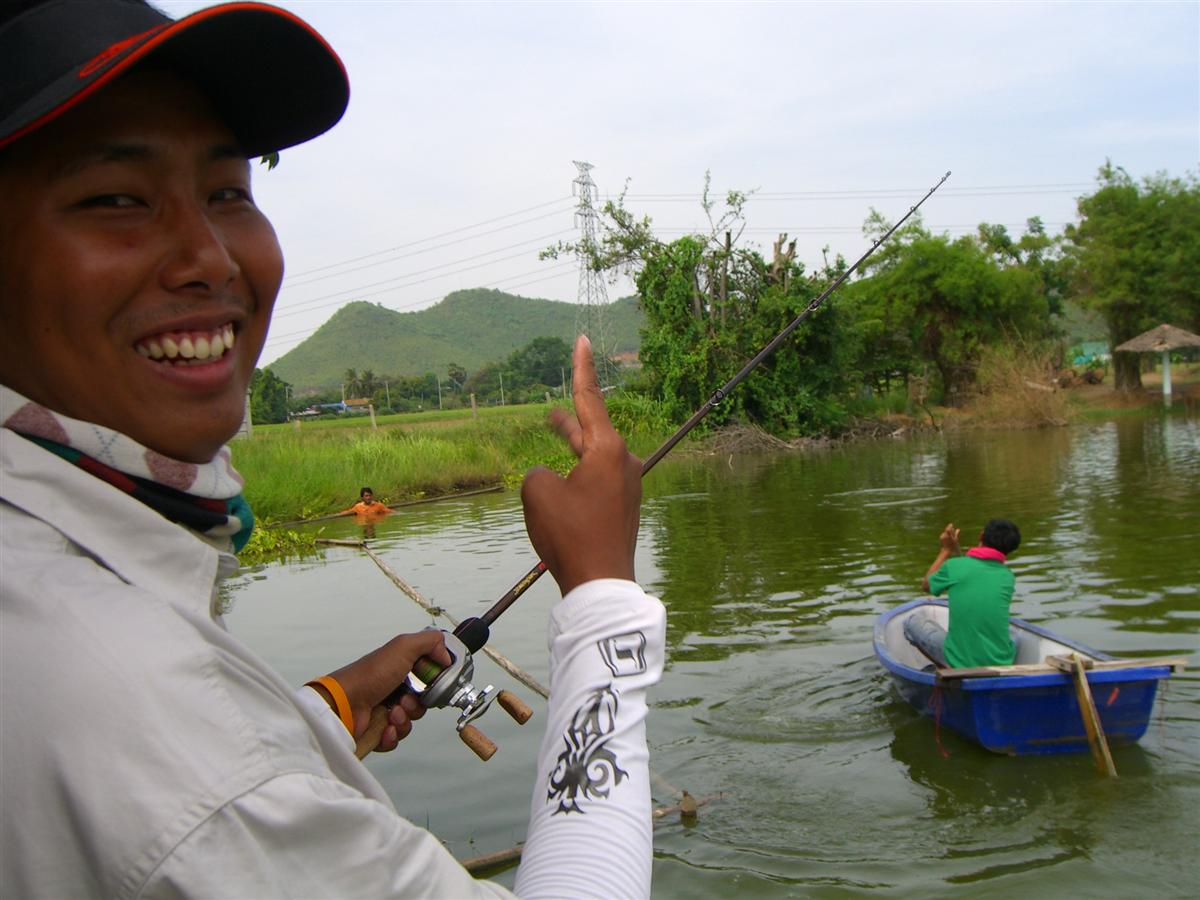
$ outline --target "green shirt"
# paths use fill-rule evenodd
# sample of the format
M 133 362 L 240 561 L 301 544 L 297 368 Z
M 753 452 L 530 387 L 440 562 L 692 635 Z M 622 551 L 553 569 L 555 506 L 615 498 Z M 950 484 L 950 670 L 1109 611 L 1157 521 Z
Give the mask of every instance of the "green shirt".
M 1015 581 L 1014 576 L 1004 563 L 962 556 L 949 558 L 928 580 L 933 595 L 948 593 L 949 611 L 949 627 L 943 650 L 947 663 L 956 668 L 992 665 L 1012 665 L 1017 651 L 1009 633 L 1009 612 Z

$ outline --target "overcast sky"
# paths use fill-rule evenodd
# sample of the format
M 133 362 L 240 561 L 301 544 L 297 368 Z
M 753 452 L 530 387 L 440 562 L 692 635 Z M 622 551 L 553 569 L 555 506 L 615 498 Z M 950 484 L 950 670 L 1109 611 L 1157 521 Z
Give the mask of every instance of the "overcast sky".
M 1200 169 L 1200 2 L 1061 3 L 421 3 L 284 0 L 335 47 L 349 71 L 352 97 L 345 119 L 328 134 L 284 153 L 278 169 L 256 175 L 256 198 L 278 230 L 289 268 L 262 363 L 292 349 L 346 302 L 363 298 L 403 312 L 428 307 L 456 288 L 486 287 L 574 303 L 579 273 L 572 261 L 538 262 L 539 248 L 574 236 L 573 160 L 590 161 L 601 201 L 628 187 L 628 206 L 651 217 L 664 238 L 706 226 L 698 201 L 707 169 L 718 197 L 730 189 L 758 190 L 748 205 L 746 239 L 769 249 L 778 231 L 799 239 L 797 256 L 812 269 L 825 245 L 853 260 L 866 248 L 860 227 L 872 207 L 895 220 L 948 169 L 954 175 L 923 209 L 928 227 L 957 236 L 987 220 L 1019 233 L 1030 216 L 1040 216 L 1054 233 L 1075 219 L 1075 199 L 1093 189 L 1097 170 L 1107 157 L 1138 179 L 1161 170 L 1177 177 Z M 157 4 L 175 17 L 211 3 L 162 0 Z M 612 298 L 632 292 L 626 281 L 609 287 Z

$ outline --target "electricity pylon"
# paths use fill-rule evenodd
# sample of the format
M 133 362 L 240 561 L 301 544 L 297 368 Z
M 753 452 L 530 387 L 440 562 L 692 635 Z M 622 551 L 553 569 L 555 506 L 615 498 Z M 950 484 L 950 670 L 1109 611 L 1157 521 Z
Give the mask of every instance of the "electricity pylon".
M 573 182 L 573 194 L 579 198 L 575 216 L 575 223 L 580 232 L 578 256 L 580 265 L 575 326 L 576 334 L 587 334 L 592 343 L 597 359 L 597 372 L 602 388 L 611 386 L 614 374 L 611 360 L 612 348 L 606 319 L 607 293 L 603 275 L 592 267 L 589 255 L 597 246 L 598 215 L 593 205 L 595 186 L 589 171 L 594 167 L 589 162 L 573 161 L 579 173 Z

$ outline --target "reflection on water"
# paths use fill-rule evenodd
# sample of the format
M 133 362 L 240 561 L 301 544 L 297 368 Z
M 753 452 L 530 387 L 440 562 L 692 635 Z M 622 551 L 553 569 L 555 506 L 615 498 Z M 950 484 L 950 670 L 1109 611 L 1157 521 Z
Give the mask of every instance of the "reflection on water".
M 669 609 L 669 663 L 648 727 L 656 772 L 699 797 L 725 792 L 690 829 L 669 821 L 656 827 L 655 893 L 660 896 L 842 896 L 874 893 L 1009 896 L 1042 893 L 1115 896 L 1187 896 L 1196 882 L 1194 855 L 1200 788 L 1200 681 L 1192 672 L 1172 680 L 1140 745 L 1113 750 L 1120 779 L 1099 780 L 1087 755 L 1003 759 L 942 730 L 941 755 L 932 724 L 899 700 L 871 653 L 871 627 L 880 612 L 915 595 L 945 522 L 954 521 L 972 538 L 993 515 L 1016 520 L 1025 540 L 1011 562 L 1017 576 L 1015 613 L 1108 652 L 1130 655 L 1190 654 L 1200 666 L 1200 424 L 1197 419 L 1154 417 L 1052 430 L 874 443 L 786 456 L 727 458 L 660 465 L 647 480 L 637 571 Z M 231 627 L 298 683 L 367 649 L 380 635 L 428 623 L 361 554 L 338 549 L 322 565 L 272 566 L 236 581 Z M 502 750 L 484 769 L 453 743 L 452 726 L 434 712 L 399 752 L 371 764 L 405 815 L 434 829 L 460 858 L 503 848 L 522 839 L 539 725 L 518 729 L 496 716 L 484 721 Z M 410 509 L 379 523 L 373 546 L 425 595 L 463 617 L 492 604 L 532 563 L 516 497 L 510 494 Z M 495 625 L 495 644 L 541 679 L 545 674 L 544 622 L 555 593 L 545 578 Z M 512 688 L 490 665 L 481 676 Z M 325 534 L 355 537 L 343 522 Z

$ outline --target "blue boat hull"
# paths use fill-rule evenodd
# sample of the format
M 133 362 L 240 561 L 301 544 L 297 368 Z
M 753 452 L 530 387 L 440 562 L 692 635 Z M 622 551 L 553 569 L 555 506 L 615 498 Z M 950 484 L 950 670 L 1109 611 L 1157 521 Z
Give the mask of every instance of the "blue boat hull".
M 1014 755 L 1045 754 L 1087 751 L 1089 746 L 1072 677 L 1062 673 L 975 678 L 938 681 L 933 673 L 903 662 L 896 651 L 896 628 L 905 615 L 924 605 L 945 606 L 944 601 L 916 600 L 885 613 L 876 623 L 874 644 L 877 658 L 890 673 L 901 696 L 924 714 L 995 753 Z M 1169 666 L 1146 667 L 1089 672 L 1087 676 L 1108 743 L 1116 746 L 1137 742 L 1147 729 L 1159 681 L 1170 676 Z M 1011 625 L 1041 639 L 1050 640 L 1095 659 L 1111 659 L 1112 657 L 1015 618 Z

